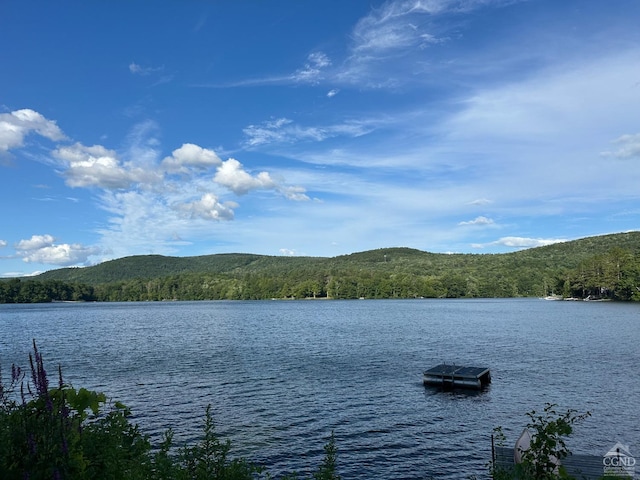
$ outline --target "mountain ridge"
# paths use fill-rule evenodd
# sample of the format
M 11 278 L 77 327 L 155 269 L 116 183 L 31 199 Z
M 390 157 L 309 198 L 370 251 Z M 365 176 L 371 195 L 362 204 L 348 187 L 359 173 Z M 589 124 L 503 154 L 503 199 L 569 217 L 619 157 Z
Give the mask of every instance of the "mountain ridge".
M 188 274 L 243 275 L 255 274 L 266 275 L 270 273 L 277 275 L 305 271 L 312 275 L 320 271 L 335 271 L 357 268 L 375 271 L 424 273 L 425 269 L 437 275 L 462 270 L 518 268 L 533 269 L 545 271 L 574 268 L 587 258 L 598 255 L 602 255 L 615 248 L 625 249 L 636 255 L 640 254 L 640 231 L 627 232 L 594 236 L 506 253 L 435 253 L 407 247 L 387 247 L 331 257 L 297 256 L 277 256 L 246 253 L 223 253 L 184 257 L 176 257 L 153 254 L 149 255 L 134 255 L 106 261 L 92 266 L 55 269 L 31 277 L 38 280 L 58 280 L 68 282 L 79 282 L 91 285 L 137 279 L 146 279 Z

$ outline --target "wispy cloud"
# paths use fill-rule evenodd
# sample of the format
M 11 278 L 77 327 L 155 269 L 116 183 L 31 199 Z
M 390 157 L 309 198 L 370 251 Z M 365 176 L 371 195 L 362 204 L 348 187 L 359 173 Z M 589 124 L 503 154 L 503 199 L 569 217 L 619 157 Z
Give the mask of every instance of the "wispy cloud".
M 164 66 L 157 67 L 147 66 L 143 66 L 134 62 L 131 62 L 128 67 L 130 72 L 134 75 L 145 76 L 164 71 Z
M 450 30 L 458 26 L 458 22 L 452 21 L 452 17 L 468 13 L 481 8 L 494 8 L 519 1 L 513 0 L 391 0 L 374 9 L 367 15 L 359 20 L 353 29 L 351 36 L 350 54 L 333 77 L 334 81 L 373 88 L 397 88 L 409 82 L 433 81 L 431 73 L 438 72 L 438 76 L 444 76 L 433 66 L 435 57 L 425 54 L 425 50 L 441 45 L 447 45 L 451 40 Z M 454 53 L 453 59 L 460 61 Z M 438 65 L 441 69 L 446 63 Z
M 480 249 L 493 246 L 503 246 L 513 248 L 530 248 L 550 245 L 552 244 L 566 242 L 566 239 L 548 239 L 538 238 L 516 237 L 510 236 L 508 237 L 503 237 L 495 241 L 481 244 L 477 243 L 472 245 L 472 247 Z
M 322 126 L 305 126 L 299 125 L 286 118 L 271 120 L 255 125 L 250 125 L 242 130 L 246 137 L 245 146 L 250 147 L 256 147 L 269 144 L 290 144 L 307 141 L 321 142 L 329 138 L 338 137 L 359 137 L 372 132 L 376 127 L 376 121 L 372 120 L 366 121 L 348 121 L 341 124 Z
M 624 160 L 632 158 L 640 158 L 640 133 L 623 135 L 616 139 L 613 143 L 620 146 L 616 150 L 603 152 L 601 156 Z
M 380 55 L 390 50 L 405 49 L 409 47 L 418 47 L 426 43 L 437 43 L 438 39 L 431 33 L 423 30 L 419 25 L 424 25 L 424 21 L 419 21 L 421 17 L 437 15 L 448 9 L 455 2 L 447 1 L 428 1 L 402 0 L 400 1 L 389 1 L 360 20 L 355 27 L 353 33 L 354 42 L 352 48 L 355 53 L 362 54 Z
M 317 85 L 321 83 L 369 88 L 395 88 L 408 82 L 414 82 L 423 76 L 415 73 L 424 71 L 424 65 L 430 61 L 423 53 L 426 49 L 447 43 L 451 40 L 448 30 L 457 26 L 456 21 L 450 25 L 441 17 L 461 15 L 480 8 L 498 7 L 523 0 L 391 0 L 372 10 L 357 22 L 350 33 L 346 57 L 334 62 L 324 51 L 314 51 L 303 61 L 301 67 L 292 72 L 284 72 L 229 82 L 192 84 L 196 87 L 218 88 L 297 84 Z M 333 96 L 338 90 L 333 88 L 328 96 Z
M 479 216 L 474 219 L 469 221 L 462 221 L 457 224 L 460 226 L 485 226 L 494 225 L 495 223 L 493 219 L 483 216 Z
M 470 202 L 469 201 L 469 205 L 482 206 L 488 205 L 492 203 L 494 203 L 490 200 L 485 198 L 481 198 L 479 199 L 474 200 Z
M 318 83 L 322 76 L 323 70 L 331 65 L 331 61 L 327 55 L 322 52 L 314 52 L 308 56 L 307 61 L 303 67 L 294 73 L 292 78 L 295 82 L 315 84 Z

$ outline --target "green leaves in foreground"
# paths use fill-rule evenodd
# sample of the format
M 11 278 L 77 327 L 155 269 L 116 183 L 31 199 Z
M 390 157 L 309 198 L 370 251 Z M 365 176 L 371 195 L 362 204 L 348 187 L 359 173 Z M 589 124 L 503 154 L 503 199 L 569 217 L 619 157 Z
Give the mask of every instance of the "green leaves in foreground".
M 525 414 L 530 418 L 526 428 L 531 432 L 530 448 L 519 452 L 522 457 L 522 462 L 515 465 L 513 470 L 505 470 L 492 464 L 491 469 L 492 477 L 496 480 L 553 480 L 574 478 L 567 474 L 560 461 L 565 458 L 571 453 L 567 447 L 565 440 L 573 431 L 574 425 L 584 420 L 590 416 L 590 412 L 578 415 L 576 410 L 570 409 L 563 413 L 558 412 L 555 404 L 547 403 L 542 412 L 532 411 Z M 494 432 L 498 445 L 502 444 L 505 438 L 501 428 L 497 427 Z

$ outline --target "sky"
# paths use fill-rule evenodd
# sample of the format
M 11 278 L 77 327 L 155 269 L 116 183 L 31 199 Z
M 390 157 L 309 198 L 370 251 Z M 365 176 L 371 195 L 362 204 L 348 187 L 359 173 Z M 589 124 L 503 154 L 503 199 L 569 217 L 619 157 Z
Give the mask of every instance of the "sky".
M 636 0 L 321 0 L 219 0 L 93 1 L 3 0 L 0 11 L 0 277 L 25 276 L 61 267 L 85 266 L 124 256 L 153 254 L 185 256 L 231 253 L 330 257 L 378 248 L 407 247 L 438 253 L 500 253 L 597 235 L 640 229 L 640 3 Z

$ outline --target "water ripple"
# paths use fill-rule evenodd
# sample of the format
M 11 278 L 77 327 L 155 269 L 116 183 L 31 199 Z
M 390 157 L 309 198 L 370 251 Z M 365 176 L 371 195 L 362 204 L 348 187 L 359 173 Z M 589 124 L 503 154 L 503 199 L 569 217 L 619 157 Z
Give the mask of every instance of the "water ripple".
M 218 433 L 233 440 L 235 452 L 267 466 L 274 476 L 295 471 L 305 475 L 319 464 L 329 433 L 336 432 L 340 473 L 346 479 L 367 479 L 484 478 L 490 454 L 490 437 L 493 426 L 501 425 L 513 441 L 528 419 L 523 414 L 548 402 L 593 413 L 570 440 L 570 447 L 578 452 L 600 455 L 619 440 L 629 444 L 632 451 L 640 451 L 640 377 L 634 373 L 640 360 L 640 322 L 636 305 L 510 300 L 426 301 L 292 302 L 188 302 L 121 304 L 0 305 L 0 361 L 24 365 L 32 338 L 36 339 L 50 366 L 60 363 L 71 384 L 103 391 L 131 407 L 143 430 L 157 440 L 171 425 L 178 445 L 199 439 L 206 406 L 211 403 Z M 492 367 L 493 385 L 481 392 L 443 392 L 422 387 L 421 370 L 443 361 Z

